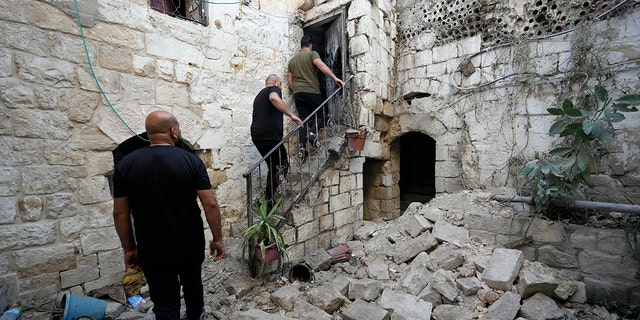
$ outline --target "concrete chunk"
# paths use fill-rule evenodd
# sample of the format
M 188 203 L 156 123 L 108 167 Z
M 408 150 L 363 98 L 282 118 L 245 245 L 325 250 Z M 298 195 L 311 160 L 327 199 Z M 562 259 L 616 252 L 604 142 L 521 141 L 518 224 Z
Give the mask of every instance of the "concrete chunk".
M 558 286 L 558 281 L 553 274 L 553 270 L 545 266 L 538 262 L 531 262 L 523 265 L 519 272 L 517 287 L 520 295 L 525 299 L 538 292 L 541 292 L 548 296 L 554 296 L 554 291 Z
M 331 267 L 332 263 L 332 258 L 330 254 L 326 250 L 322 249 L 317 250 L 312 252 L 304 257 L 305 262 L 315 271 L 320 271 L 327 270 Z
M 415 237 L 419 235 L 423 232 L 427 230 L 432 229 L 433 224 L 427 220 L 427 219 L 420 215 L 413 215 L 407 219 L 406 223 L 402 227 L 411 237 Z
M 429 256 L 426 252 L 422 252 L 417 255 L 411 263 L 405 270 L 401 280 L 400 281 L 401 286 L 406 289 L 408 293 L 415 295 L 419 294 L 428 284 L 431 280 L 431 273 L 426 267 L 430 260 Z
M 332 286 L 328 285 L 324 285 L 311 289 L 307 294 L 308 302 L 330 314 L 334 312 L 343 305 L 343 304 L 347 299 L 341 294 Z
M 392 311 L 394 319 L 399 316 L 397 319 L 430 319 L 432 310 L 432 304 L 428 302 L 419 299 L 415 296 L 403 293 L 397 292 L 391 289 L 385 289 L 378 301 L 378 306 L 385 309 Z
M 297 299 L 295 303 L 292 316 L 296 319 L 315 320 L 331 320 L 333 317 L 322 310 L 311 304 L 301 299 Z
M 300 296 L 299 285 L 295 284 L 293 285 L 283 286 L 271 294 L 271 300 L 277 305 L 283 309 L 289 311 L 293 309 L 295 304 L 296 299 Z
M 375 305 L 375 304 L 366 302 L 362 300 L 357 299 L 347 307 L 342 313 L 343 318 L 349 320 L 358 320 L 362 319 L 375 320 L 386 320 L 391 318 L 388 311 Z
M 542 293 L 537 293 L 524 301 L 520 309 L 520 315 L 525 318 L 531 320 L 556 320 L 564 319 L 564 315 L 561 309 L 557 305 L 555 301 Z
M 432 304 L 434 307 L 439 305 L 442 304 L 442 295 L 434 289 L 431 285 L 427 285 L 417 296 L 421 299 Z
M 459 227 L 455 226 L 443 221 L 436 221 L 433 227 L 433 234 L 439 242 L 448 242 L 460 244 L 465 243 L 469 241 L 469 231 L 463 227 Z
M 371 279 L 354 279 L 349 282 L 349 288 L 348 295 L 351 300 L 360 299 L 366 301 L 373 301 L 377 299 L 380 295 L 383 289 L 383 284 L 379 281 Z
M 229 320 L 289 320 L 293 320 L 293 318 L 288 317 L 281 315 L 278 313 L 269 313 L 259 310 L 255 309 L 251 309 L 246 311 L 237 311 L 232 314 L 229 318 Z
M 447 305 L 438 305 L 433 311 L 432 315 L 433 319 L 438 320 L 469 320 L 474 319 L 474 312 L 470 308 L 463 306 L 445 304 Z
M 426 251 L 437 245 L 437 241 L 435 237 L 429 232 L 425 232 L 419 236 L 400 243 L 395 245 L 392 255 L 393 257 L 393 261 L 398 264 L 406 262 L 413 258 L 421 252 Z
M 460 266 L 464 263 L 464 256 L 458 251 L 450 245 L 444 244 L 439 246 L 429 254 L 430 262 L 428 268 L 433 271 L 440 269 L 448 270 L 452 270 Z
M 482 287 L 482 284 L 480 280 L 475 277 L 469 277 L 465 278 L 461 278 L 455 280 L 458 286 L 462 292 L 465 296 L 474 295 L 475 295 L 478 290 Z
M 455 282 L 454 277 L 452 272 L 441 269 L 435 272 L 432 276 L 431 286 L 443 296 L 443 297 L 452 302 L 454 301 L 458 295 L 458 290 Z
M 523 253 L 518 250 L 512 249 L 496 248 L 491 256 L 489 264 L 484 271 L 482 275 L 482 279 L 489 287 L 505 291 L 509 291 L 519 271 L 523 264 Z
M 517 294 L 510 292 L 506 292 L 503 296 L 496 301 L 488 308 L 488 312 L 481 318 L 484 320 L 495 320 L 514 319 L 518 312 L 520 308 L 520 304 L 521 296 Z

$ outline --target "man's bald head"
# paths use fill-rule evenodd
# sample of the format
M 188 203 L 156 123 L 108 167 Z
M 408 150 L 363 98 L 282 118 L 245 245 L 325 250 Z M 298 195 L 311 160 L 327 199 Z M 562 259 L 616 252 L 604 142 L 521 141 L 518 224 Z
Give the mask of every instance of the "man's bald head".
M 269 75 L 268 75 L 265 81 L 265 86 L 270 86 L 277 85 L 277 83 L 281 82 L 281 80 L 279 76 L 275 74 L 271 74 Z
M 157 110 L 152 112 L 146 117 L 145 124 L 145 128 L 152 144 L 162 143 L 164 142 L 174 144 L 180 137 L 179 124 L 175 116 L 168 112 L 163 110 Z

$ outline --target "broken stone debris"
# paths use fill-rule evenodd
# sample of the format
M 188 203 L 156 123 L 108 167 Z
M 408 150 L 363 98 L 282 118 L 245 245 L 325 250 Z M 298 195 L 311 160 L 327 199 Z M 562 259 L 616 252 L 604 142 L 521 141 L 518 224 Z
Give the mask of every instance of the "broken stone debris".
M 453 214 L 457 209 L 414 204 L 399 218 L 393 221 L 377 222 L 365 221 L 352 241 L 347 242 L 351 259 L 337 263 L 330 252 L 315 251 L 304 263 L 313 264 L 314 277 L 308 282 L 292 281 L 284 276 L 268 279 L 251 279 L 241 257 L 240 242 L 236 246 L 231 238 L 227 243 L 229 257 L 217 263 L 205 263 L 204 276 L 206 310 L 213 319 L 434 319 L 563 319 L 576 319 L 575 314 L 587 310 L 603 319 L 619 319 L 602 308 L 593 308 L 584 304 L 586 300 L 585 284 L 547 267 L 542 263 L 527 261 L 518 250 L 494 247 L 482 240 L 470 237 L 460 229 L 459 218 Z M 120 320 L 141 318 L 138 311 L 126 311 L 114 318 Z M 416 230 L 409 227 L 417 221 L 422 221 Z M 418 216 L 422 216 L 429 223 L 424 223 Z M 454 201 L 453 206 L 465 205 Z
M 271 301 L 284 311 L 279 319 L 328 319 L 337 313 L 344 319 L 434 319 L 438 320 L 485 319 L 563 319 L 567 312 L 557 305 L 570 302 L 585 303 L 586 297 L 583 292 L 584 284 L 564 277 L 542 263 L 525 260 L 521 251 L 507 248 L 492 248 L 481 240 L 470 238 L 467 230 L 449 222 L 445 211 L 429 209 L 424 216 L 414 211 L 399 218 L 394 225 L 388 222 L 366 223 L 356 232 L 358 240 L 347 243 L 353 248 L 351 261 L 332 263 L 331 268 L 326 267 L 327 261 L 331 261 L 331 254 L 313 253 L 306 262 L 315 266 L 316 280 L 306 284 L 310 290 L 300 290 L 300 283 L 287 283 L 271 295 Z M 249 311 L 238 311 L 234 316 L 247 316 Z M 341 275 L 340 281 L 329 281 L 337 275 Z M 427 217 L 437 217 L 444 220 L 431 220 Z M 344 282 L 348 283 L 346 292 Z

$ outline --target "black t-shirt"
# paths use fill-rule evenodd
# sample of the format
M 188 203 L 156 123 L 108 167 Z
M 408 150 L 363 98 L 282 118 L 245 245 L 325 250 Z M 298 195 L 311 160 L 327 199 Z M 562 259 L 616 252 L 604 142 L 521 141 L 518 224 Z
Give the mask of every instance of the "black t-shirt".
M 134 224 L 135 235 L 138 249 L 138 257 L 141 263 L 148 262 L 159 262 L 167 263 L 174 261 L 179 262 L 185 259 L 203 259 L 205 244 L 201 211 L 196 199 L 197 195 L 196 190 L 210 189 L 211 185 L 204 163 L 195 155 L 180 148 L 171 146 L 153 146 L 136 150 L 125 157 L 119 162 L 114 171 L 114 197 L 128 197 Z
M 282 96 L 282 92 L 280 88 L 276 86 L 270 86 L 262 89 L 255 98 L 253 104 L 253 108 L 251 130 L 252 139 L 259 140 L 265 140 L 280 141 L 283 136 L 283 119 L 282 112 L 277 109 L 269 99 L 270 92 L 276 92 L 280 98 Z

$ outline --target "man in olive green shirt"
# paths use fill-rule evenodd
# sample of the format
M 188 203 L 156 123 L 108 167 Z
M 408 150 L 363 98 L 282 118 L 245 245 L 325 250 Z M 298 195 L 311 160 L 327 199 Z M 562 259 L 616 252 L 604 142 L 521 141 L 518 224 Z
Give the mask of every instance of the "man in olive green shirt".
M 337 77 L 325 63 L 321 59 L 318 53 L 314 51 L 312 41 L 310 36 L 306 35 L 301 39 L 301 48 L 299 52 L 290 59 L 288 66 L 288 76 L 287 78 L 290 89 L 293 90 L 296 107 L 299 117 L 304 120 L 322 103 L 322 96 L 316 70 L 320 70 L 327 76 L 334 80 L 337 85 L 344 87 L 345 83 Z M 300 154 L 303 161 L 308 153 L 306 150 L 306 144 L 309 140 L 315 147 L 318 143 L 316 138 L 317 132 L 316 126 L 310 120 L 307 125 L 302 127 L 299 132 Z

